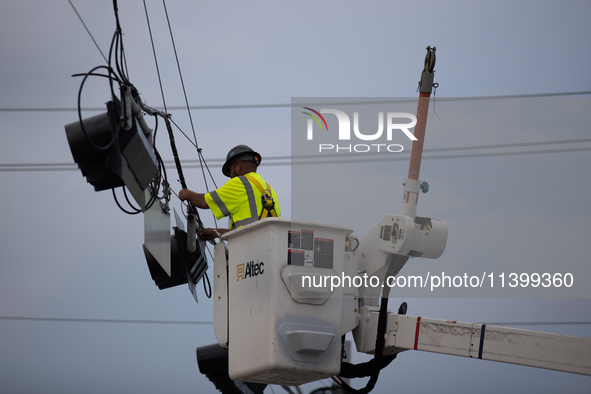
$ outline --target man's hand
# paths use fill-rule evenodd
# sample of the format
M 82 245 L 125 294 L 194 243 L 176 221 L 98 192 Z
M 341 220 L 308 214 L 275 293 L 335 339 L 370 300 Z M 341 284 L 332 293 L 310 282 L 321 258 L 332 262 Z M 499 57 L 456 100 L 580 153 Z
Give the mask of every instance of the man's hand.
M 189 199 L 190 197 L 190 190 L 186 189 L 181 189 L 178 194 L 179 198 L 181 201 L 185 201 Z
M 226 229 L 223 229 L 205 228 L 198 233 L 199 237 L 206 241 L 212 240 L 230 230 Z
M 187 189 L 181 189 L 178 194 L 179 199 L 182 201 L 188 201 L 198 208 L 205 209 L 210 209 L 205 199 L 205 194 L 197 193 Z

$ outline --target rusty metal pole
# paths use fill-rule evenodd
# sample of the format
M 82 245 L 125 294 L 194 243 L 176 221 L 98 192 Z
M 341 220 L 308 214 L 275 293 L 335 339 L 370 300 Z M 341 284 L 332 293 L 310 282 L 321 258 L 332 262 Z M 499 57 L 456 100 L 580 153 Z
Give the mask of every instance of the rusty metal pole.
M 417 111 L 417 122 L 414 133 L 417 140 L 413 141 L 409 169 L 408 178 L 418 180 L 419 176 L 422 156 L 425 133 L 430 97 L 433 86 L 435 59 L 435 52 L 436 48 L 427 47 L 427 52 L 424 67 L 419 84 L 419 99 Z
M 414 219 L 416 216 L 416 207 L 421 183 L 419 179 L 427 119 L 430 97 L 434 85 L 433 80 L 434 80 L 435 54 L 436 48 L 428 46 L 424 64 L 424 67 L 419 84 L 419 99 L 417 111 L 417 121 L 413 135 L 418 139 L 414 141 L 413 140 L 408 176 L 404 184 L 404 196 L 402 214 L 410 216 Z

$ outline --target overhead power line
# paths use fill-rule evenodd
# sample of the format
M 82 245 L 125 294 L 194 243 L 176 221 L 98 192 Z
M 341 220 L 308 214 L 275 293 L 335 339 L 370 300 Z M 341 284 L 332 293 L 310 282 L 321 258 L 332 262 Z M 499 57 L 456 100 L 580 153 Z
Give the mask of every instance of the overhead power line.
M 68 0 L 74 11 L 83 25 L 98 50 L 102 56 L 106 63 L 108 63 L 108 61 L 101 49 L 85 23 L 81 16 L 78 12 L 71 0 Z
M 485 324 L 489 325 L 508 326 L 515 326 L 538 325 L 591 325 L 591 322 L 492 322 L 490 323 L 482 323 Z
M 214 321 L 187 321 L 165 320 L 145 320 L 123 319 L 102 319 L 80 318 L 68 318 L 46 317 L 27 317 L 5 316 L 0 316 L 0 320 L 25 321 L 54 322 L 79 323 L 109 323 L 132 324 L 170 324 L 193 325 L 212 325 Z M 569 321 L 567 322 L 490 322 L 485 324 L 490 325 L 504 325 L 508 326 L 525 325 L 591 325 L 591 321 Z
M 336 153 L 329 156 L 310 155 L 288 156 L 274 156 L 266 157 L 262 164 L 269 166 L 301 165 L 346 163 L 361 163 L 387 161 L 401 161 L 408 160 L 408 153 L 367 153 L 354 156 L 350 155 L 344 155 L 338 158 Z M 564 153 L 591 151 L 591 147 L 533 150 L 507 151 L 484 153 L 472 153 L 441 155 L 428 155 L 422 157 L 427 160 L 469 158 L 524 155 L 533 154 Z M 521 147 L 543 146 L 554 145 L 591 142 L 591 138 L 585 139 L 562 140 L 506 144 L 498 144 L 458 147 L 449 147 L 425 149 L 425 152 L 447 152 L 492 149 L 503 149 Z M 0 165 L 0 172 L 24 172 L 47 171 L 78 171 L 76 163 L 5 163 Z M 202 168 L 198 160 L 186 160 L 182 162 L 185 168 Z M 219 158 L 208 160 L 212 167 L 221 167 L 226 159 Z M 173 164 L 173 160 L 165 160 L 164 164 Z
M 443 98 L 439 97 L 435 100 L 442 102 L 473 101 L 476 100 L 489 100 L 506 99 L 529 98 L 572 96 L 580 96 L 591 95 L 591 91 L 577 91 L 573 92 L 541 93 L 535 94 L 506 95 L 470 97 L 451 97 Z M 299 104 L 285 103 L 279 103 L 275 104 L 251 104 L 217 105 L 189 106 L 189 110 L 218 110 L 241 109 L 259 109 L 282 108 L 299 107 Z M 0 112 L 74 112 L 79 109 L 76 107 L 67 107 L 63 108 L 55 107 L 8 107 L 6 108 L 0 108 Z M 332 103 L 326 102 L 322 102 L 323 105 L 363 105 L 416 102 L 417 98 L 401 99 L 391 99 L 356 101 L 341 101 Z M 83 107 L 81 111 L 105 111 L 105 107 Z M 187 106 L 171 106 L 166 108 L 166 111 L 187 110 Z M 153 108 L 163 110 L 164 108 L 155 107 Z
M 121 323 L 144 324 L 175 324 L 198 325 L 210 325 L 214 322 L 206 321 L 185 321 L 163 320 L 143 320 L 121 319 L 94 319 L 76 318 L 34 317 L 22 317 L 0 316 L 0 320 L 29 321 L 65 322 L 100 323 Z
M 529 142 L 524 143 L 502 144 L 479 145 L 460 147 L 426 148 L 422 151 L 427 152 L 461 151 L 464 150 L 473 150 L 520 147 L 550 145 L 560 144 L 577 143 L 591 142 L 591 138 L 587 138 L 585 139 L 555 140 L 553 141 Z M 289 156 L 265 156 L 265 162 L 272 160 L 284 160 L 315 159 L 319 159 L 318 155 L 293 155 Z M 222 158 L 210 159 L 209 161 L 213 163 L 224 163 L 226 159 Z M 368 153 L 369 155 L 380 156 L 386 156 L 391 157 L 391 153 Z M 188 160 L 184 160 L 183 163 L 189 164 L 199 162 L 195 159 Z M 165 163 L 172 162 L 170 161 L 165 161 Z

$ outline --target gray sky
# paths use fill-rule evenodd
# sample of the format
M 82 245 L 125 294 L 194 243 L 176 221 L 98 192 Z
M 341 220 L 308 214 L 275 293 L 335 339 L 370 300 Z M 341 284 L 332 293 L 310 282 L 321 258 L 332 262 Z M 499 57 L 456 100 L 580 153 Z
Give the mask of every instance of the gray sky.
M 588 1 L 414 2 L 187 2 L 166 2 L 190 105 L 288 104 L 292 97 L 414 97 L 427 45 L 437 46 L 437 115 L 428 119 L 426 148 L 552 141 L 589 138 L 589 128 L 582 120 L 589 110 L 588 96 L 534 105 L 540 110 L 506 127 L 486 104 L 447 104 L 442 98 L 590 91 Z M 122 214 L 108 192 L 95 193 L 78 171 L 1 171 L 0 176 L 4 189 L 0 211 L 0 317 L 212 321 L 212 303 L 198 286 L 199 305 L 184 286 L 159 292 L 152 282 L 143 255 L 143 218 Z M 588 265 L 589 179 L 589 151 L 509 156 L 424 160 L 421 178 L 429 182 L 432 190 L 420 198 L 419 213 L 447 220 L 450 230 L 448 246 L 441 260 L 415 260 L 407 272 L 459 262 L 460 266 L 492 270 L 497 261 L 515 260 L 515 267 L 532 273 L 537 261 L 554 262 L 556 273 L 575 261 Z M 0 390 L 9 393 L 144 392 L 216 392 L 213 386 L 197 370 L 194 348 L 216 342 L 211 324 L 195 325 L 20 321 L 0 320 Z M 72 163 L 63 126 L 78 119 L 75 112 L 16 112 L 6 108 L 75 108 L 81 78 L 70 78 L 105 62 L 67 1 L 29 1 L 0 3 L 0 73 L 1 163 Z M 406 352 L 383 371 L 375 392 L 407 391 L 552 392 L 590 392 L 590 377 L 418 352 Z M 199 143 L 207 159 L 223 158 L 230 147 L 245 142 L 264 155 L 261 172 L 280 195 L 284 216 L 291 215 L 291 167 L 266 165 L 264 157 L 290 155 L 290 108 L 193 110 L 192 114 Z M 457 299 L 410 299 L 393 291 L 392 306 L 408 300 L 411 315 L 478 322 L 591 321 L 591 308 L 587 298 Z M 408 163 L 399 160 L 388 166 L 381 162 L 370 168 L 376 176 L 362 181 L 378 188 L 379 200 L 365 212 L 337 188 L 319 190 L 327 201 L 327 220 L 352 227 L 361 236 L 387 213 L 397 213 Z M 163 105 L 142 2 L 122 0 L 119 11 L 130 78 L 150 106 Z M 161 1 L 147 1 L 167 106 L 183 106 L 184 99 Z M 111 2 L 72 1 L 106 55 L 115 26 Z M 85 107 L 101 107 L 110 96 L 104 79 L 88 80 L 81 103 Z M 521 327 L 591 337 L 589 325 L 548 325 Z M 179 132 L 176 137 L 181 159 L 196 159 L 195 149 Z M 199 170 L 185 170 L 190 189 L 205 190 Z M 181 128 L 192 136 L 187 111 L 170 111 Z M 162 127 L 157 141 L 165 160 L 172 158 Z M 534 149 L 590 148 L 588 143 L 546 146 Z M 463 110 L 476 121 L 461 123 L 456 112 Z M 180 189 L 172 166 L 168 171 L 174 190 Z M 218 166 L 213 168 L 218 186 L 225 180 Z M 530 100 L 516 101 L 515 112 L 522 110 Z M 560 122 L 572 112 L 580 122 Z M 305 386 L 307 393 L 327 381 Z M 354 355 L 355 363 L 367 358 Z

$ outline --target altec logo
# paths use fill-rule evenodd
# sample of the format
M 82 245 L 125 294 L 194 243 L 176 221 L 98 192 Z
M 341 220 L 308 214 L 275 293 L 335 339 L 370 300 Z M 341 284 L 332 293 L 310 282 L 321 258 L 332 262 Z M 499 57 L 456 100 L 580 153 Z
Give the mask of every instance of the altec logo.
M 264 262 L 257 263 L 252 261 L 237 265 L 236 272 L 236 280 L 245 279 L 248 277 L 255 277 L 264 273 Z
M 302 112 L 312 118 L 307 120 L 307 140 L 314 140 L 314 119 L 319 126 L 321 130 L 325 127 L 328 132 L 328 126 L 326 120 L 322 114 L 332 114 L 336 116 L 338 121 L 338 137 L 339 141 L 351 141 L 351 122 L 349 117 L 345 112 L 335 109 L 321 109 L 317 111 L 309 107 L 302 107 L 311 112 Z M 392 141 L 393 133 L 396 130 L 402 131 L 402 133 L 412 141 L 418 140 L 409 130 L 415 126 L 417 122 L 416 118 L 413 114 L 400 112 L 387 112 L 386 117 L 386 135 L 387 141 Z M 336 144 L 319 144 L 319 152 L 327 151 L 340 152 L 346 151 L 359 153 L 373 151 L 402 152 L 403 146 L 399 144 L 393 144 L 377 143 L 365 144 Z M 384 130 L 384 112 L 378 112 L 378 131 L 372 134 L 362 134 L 359 128 L 359 112 L 353 112 L 353 133 L 356 138 L 363 141 L 376 141 L 382 137 Z M 403 119 L 409 119 L 411 122 L 401 123 L 398 122 Z

